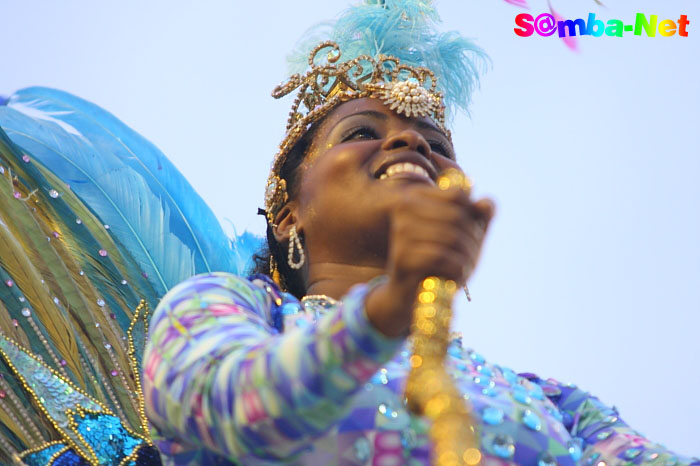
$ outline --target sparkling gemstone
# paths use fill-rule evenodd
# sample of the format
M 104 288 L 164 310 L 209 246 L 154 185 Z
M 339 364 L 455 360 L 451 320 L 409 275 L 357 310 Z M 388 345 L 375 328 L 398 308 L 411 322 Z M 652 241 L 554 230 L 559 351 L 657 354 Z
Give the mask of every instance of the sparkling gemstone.
M 658 458 L 660 453 L 652 452 L 648 454 L 647 454 L 645 458 L 648 461 L 652 461 Z
M 484 357 L 477 353 L 472 351 L 469 356 L 472 360 L 478 364 L 484 365 L 485 361 Z
M 4 399 L 6 396 L 6 392 L 4 390 L 0 390 L 0 399 Z
M 640 455 L 642 451 L 641 448 L 630 448 L 626 450 L 625 450 L 624 454 L 625 458 L 630 460 L 635 458 Z
M 20 199 L 21 197 L 21 193 L 20 193 L 16 191 L 13 192 L 13 197 L 16 199 Z
M 553 456 L 549 453 L 546 452 L 542 454 L 538 460 L 538 466 L 557 466 L 557 462 L 554 456 Z
M 22 157 L 22 160 L 26 163 L 30 162 L 30 157 L 26 154 L 25 153 Z
M 56 296 L 55 298 L 54 296 L 53 301 L 55 304 L 59 304 L 59 300 Z
M 523 386 L 519 385 L 515 385 L 512 390 L 513 398 L 517 401 L 523 404 L 528 405 L 532 402 L 527 390 Z
M 492 444 L 492 450 L 495 455 L 499 457 L 507 459 L 513 456 L 515 451 L 515 447 L 513 439 L 509 435 L 503 434 L 499 434 L 494 437 Z
M 618 418 L 616 415 L 610 414 L 612 415 L 609 415 L 602 421 L 608 424 L 612 424 L 616 422 L 617 422 Z
M 98 299 L 96 302 L 99 307 L 103 307 L 105 305 L 105 301 L 102 299 Z
M 540 431 L 542 427 L 542 423 L 539 417 L 535 413 L 530 410 L 525 410 L 523 414 L 522 421 L 527 427 L 531 429 L 536 431 Z
M 100 323 L 95 323 L 95 327 L 98 328 L 100 328 L 101 324 L 100 326 Z
M 4 174 L 5 170 L 4 167 L 0 166 L 0 174 Z
M 65 366 L 67 365 L 67 361 L 63 359 L 61 361 L 60 359 L 60 364 L 61 366 Z
M 112 347 L 112 345 L 108 343 L 105 343 L 104 345 L 105 349 L 111 349 Z
M 582 455 L 582 450 L 580 446 L 577 442 L 573 441 L 568 443 L 568 451 L 573 460 L 577 462 L 579 461 Z
M 127 285 L 127 280 L 123 279 L 121 281 L 122 286 L 123 285 Z
M 11 280 L 9 279 L 5 281 L 6 286 L 8 287 L 12 287 L 14 284 L 15 283 Z
M 54 199 L 58 197 L 59 195 L 58 191 L 54 190 L 56 189 L 51 189 L 49 192 L 49 196 Z
M 596 438 L 601 441 L 606 439 L 609 438 L 612 433 L 612 431 L 604 431 L 597 434 Z
M 14 327 L 18 327 L 19 324 L 17 320 L 16 319 L 12 319 L 12 323 Z
M 479 365 L 478 367 L 477 365 L 477 371 L 484 375 L 488 377 L 492 377 L 493 375 L 493 371 L 488 367 L 483 365 Z
M 111 373 L 112 376 L 117 376 L 118 374 L 118 372 L 116 370 L 112 370 Z
M 84 272 L 85 271 L 81 270 L 79 271 L 79 275 L 84 276 Z
M 26 300 L 26 298 L 22 296 L 18 297 L 18 300 L 21 302 L 25 302 Z
M 55 231 L 52 233 L 55 238 L 59 238 L 60 234 L 57 232 Z
M 491 387 L 487 387 L 482 389 L 482 393 L 487 396 L 491 397 L 495 397 L 498 395 L 498 391 L 495 388 Z
M 30 308 L 26 308 L 26 307 L 21 310 L 21 314 L 25 317 L 29 317 L 31 314 Z
M 82 220 L 78 218 L 76 218 L 76 224 L 82 224 Z
M 107 224 L 105 224 L 104 227 L 107 231 L 108 230 L 110 229 L 110 226 Z
M 501 409 L 494 407 L 487 407 L 483 409 L 482 416 L 483 420 L 486 424 L 493 425 L 498 425 L 502 423 L 504 418 L 504 413 Z
M 340 55 L 340 51 L 336 49 L 332 49 L 334 50 L 329 51 L 327 55 L 327 59 L 330 61 L 336 60 L 338 59 Z
M 105 257 L 109 254 L 108 253 L 105 249 L 100 249 L 98 252 L 99 255 L 103 257 Z

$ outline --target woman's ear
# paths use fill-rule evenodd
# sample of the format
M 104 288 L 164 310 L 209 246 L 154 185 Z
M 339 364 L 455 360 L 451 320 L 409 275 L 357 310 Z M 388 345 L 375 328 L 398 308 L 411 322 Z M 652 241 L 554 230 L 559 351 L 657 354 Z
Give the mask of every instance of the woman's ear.
M 281 244 L 288 242 L 292 226 L 296 226 L 297 232 L 300 232 L 301 226 L 298 222 L 299 219 L 296 213 L 297 206 L 295 201 L 289 201 L 281 208 L 275 216 L 274 223 L 278 226 L 273 228 L 273 233 L 276 241 Z

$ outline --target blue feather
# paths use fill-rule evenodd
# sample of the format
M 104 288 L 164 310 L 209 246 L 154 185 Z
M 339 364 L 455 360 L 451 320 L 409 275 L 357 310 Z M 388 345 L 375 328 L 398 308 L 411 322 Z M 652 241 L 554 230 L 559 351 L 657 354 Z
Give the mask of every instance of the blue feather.
M 472 94 L 479 85 L 479 74 L 484 71 L 490 61 L 482 49 L 456 32 L 439 32 L 437 27 L 440 21 L 439 15 L 429 0 L 368 0 L 363 4 L 354 6 L 345 11 L 337 21 L 319 23 L 306 32 L 304 39 L 287 59 L 291 73 L 302 73 L 308 68 L 307 57 L 312 48 L 323 40 L 334 40 L 340 47 L 343 62 L 361 55 L 377 56 L 381 54 L 397 57 L 403 63 L 413 66 L 425 66 L 438 76 L 438 89 L 443 92 L 447 116 L 452 119 L 458 109 L 467 113 Z
M 253 243 L 250 237 L 232 240 L 227 237 L 213 213 L 186 180 L 156 147 L 100 107 L 64 92 L 50 89 L 34 87 L 23 90 L 11 96 L 7 106 L 0 107 L 0 124 L 14 142 L 24 148 L 65 182 L 108 225 L 113 236 L 135 259 L 157 291 L 161 293 L 193 274 L 214 271 L 226 271 L 242 274 L 244 265 L 249 263 L 251 252 L 243 247 Z

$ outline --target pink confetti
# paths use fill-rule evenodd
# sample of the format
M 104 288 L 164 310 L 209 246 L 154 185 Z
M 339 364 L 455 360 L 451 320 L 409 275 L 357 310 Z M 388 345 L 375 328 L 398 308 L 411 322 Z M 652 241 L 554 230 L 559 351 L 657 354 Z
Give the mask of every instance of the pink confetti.
M 578 41 L 576 36 L 563 36 L 562 39 L 565 45 L 574 52 L 578 52 Z M 557 23 L 560 21 L 565 21 L 566 19 L 556 12 L 552 7 L 550 1 L 548 1 L 549 8 L 551 13 L 554 17 Z
M 526 0 L 503 0 L 507 3 L 518 7 L 529 9 L 529 5 L 528 5 Z

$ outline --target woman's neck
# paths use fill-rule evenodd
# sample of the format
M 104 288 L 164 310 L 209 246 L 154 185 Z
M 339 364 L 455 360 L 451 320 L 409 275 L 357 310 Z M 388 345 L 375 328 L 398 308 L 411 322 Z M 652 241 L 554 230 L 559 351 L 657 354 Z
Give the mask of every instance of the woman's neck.
M 306 295 L 322 294 L 333 298 L 338 299 L 345 295 L 353 285 L 360 283 L 365 283 L 376 277 L 385 273 L 384 268 L 369 266 L 361 266 L 349 264 L 331 263 L 325 263 L 309 264 Z

